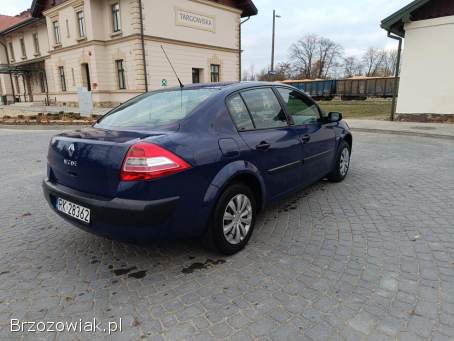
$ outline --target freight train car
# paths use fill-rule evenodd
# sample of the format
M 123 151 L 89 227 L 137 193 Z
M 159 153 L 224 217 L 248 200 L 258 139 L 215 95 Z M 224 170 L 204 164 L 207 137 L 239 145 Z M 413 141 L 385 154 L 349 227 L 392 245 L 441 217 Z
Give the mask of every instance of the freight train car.
M 315 99 L 318 100 L 330 100 L 335 97 L 339 97 L 344 100 L 364 100 L 368 98 L 389 98 L 393 96 L 395 83 L 395 77 L 353 77 L 353 78 L 337 80 L 324 80 L 320 79 L 312 80 L 287 80 L 281 82 L 286 84 L 291 85 L 305 92 Z
M 338 80 L 336 84 L 336 96 L 340 97 L 344 100 L 348 100 L 374 98 L 389 98 L 393 96 L 394 91 L 395 77 L 355 77 L 347 79 Z
M 316 79 L 314 80 L 290 80 L 282 81 L 282 83 L 288 84 L 293 86 L 303 91 L 309 95 L 316 100 L 320 100 L 322 99 L 326 100 L 330 100 L 335 97 L 336 87 L 336 80 L 330 80 Z

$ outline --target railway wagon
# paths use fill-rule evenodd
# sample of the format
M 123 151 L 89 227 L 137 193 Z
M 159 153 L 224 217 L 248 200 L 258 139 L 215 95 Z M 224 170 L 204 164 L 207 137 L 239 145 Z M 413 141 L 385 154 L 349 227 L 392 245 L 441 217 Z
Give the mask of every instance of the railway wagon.
M 334 80 L 335 79 L 327 80 L 320 79 L 312 80 L 286 80 L 281 82 L 286 84 L 291 85 L 305 92 L 317 100 L 330 100 L 335 97 L 339 97 L 344 100 L 364 100 L 368 98 L 388 98 L 393 97 L 395 81 L 395 77 L 353 77 L 353 78 Z
M 336 94 L 336 80 L 314 79 L 316 80 L 287 80 L 280 82 L 286 84 L 291 85 L 303 91 L 309 95 L 316 100 L 330 100 L 334 98 Z
M 393 96 L 395 79 L 394 77 L 356 77 L 352 78 L 339 80 L 336 83 L 336 96 L 340 96 L 344 100 L 363 100 L 369 98 L 389 98 Z

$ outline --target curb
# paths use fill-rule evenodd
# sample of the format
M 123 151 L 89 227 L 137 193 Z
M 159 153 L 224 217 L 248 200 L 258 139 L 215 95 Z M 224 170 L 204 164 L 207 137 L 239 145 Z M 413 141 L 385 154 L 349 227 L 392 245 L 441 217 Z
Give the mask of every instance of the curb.
M 454 140 L 454 136 L 450 135 L 437 134 L 425 133 L 407 131 L 387 130 L 380 129 L 366 128 L 355 128 L 349 127 L 353 131 L 371 133 L 385 134 L 396 135 L 411 136 L 415 136 L 429 138 L 443 139 L 450 140 Z

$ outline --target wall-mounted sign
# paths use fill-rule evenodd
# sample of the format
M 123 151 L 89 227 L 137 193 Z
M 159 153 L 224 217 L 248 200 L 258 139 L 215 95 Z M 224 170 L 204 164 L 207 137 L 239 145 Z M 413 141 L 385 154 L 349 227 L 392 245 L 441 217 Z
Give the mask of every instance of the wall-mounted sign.
M 199 13 L 179 8 L 175 8 L 176 18 L 176 25 L 180 26 L 184 26 L 207 31 L 215 32 L 215 17 Z
M 163 87 L 167 87 L 168 83 L 167 79 L 162 79 L 161 82 L 161 86 Z

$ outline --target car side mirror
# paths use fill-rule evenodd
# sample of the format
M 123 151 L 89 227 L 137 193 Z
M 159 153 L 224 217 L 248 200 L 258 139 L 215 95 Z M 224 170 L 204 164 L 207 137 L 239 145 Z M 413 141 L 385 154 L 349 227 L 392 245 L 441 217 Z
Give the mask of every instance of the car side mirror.
M 338 112 L 330 112 L 328 115 L 328 122 L 331 123 L 335 123 L 341 121 L 343 117 L 342 118 L 342 113 Z

